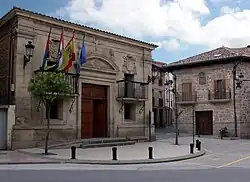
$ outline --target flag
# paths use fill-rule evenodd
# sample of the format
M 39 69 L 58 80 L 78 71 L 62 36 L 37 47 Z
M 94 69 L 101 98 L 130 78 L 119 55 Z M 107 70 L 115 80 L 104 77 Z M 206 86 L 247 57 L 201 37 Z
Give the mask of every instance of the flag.
M 73 36 L 64 49 L 63 54 L 63 62 L 60 68 L 60 70 L 62 70 L 66 72 L 69 72 L 69 70 L 72 66 L 74 60 L 75 62 L 75 58 L 74 43 L 74 30 L 73 32 Z
M 62 29 L 61 35 L 59 48 L 58 53 L 58 58 L 57 62 L 56 69 L 58 69 L 62 66 L 63 62 L 63 58 L 64 44 L 64 30 Z
M 41 68 L 44 69 L 47 64 L 47 60 L 49 56 L 50 52 L 50 47 L 49 49 L 50 41 L 50 37 L 52 28 L 50 25 L 50 30 L 48 36 L 46 45 L 43 59 Z
M 84 35 L 82 43 L 82 46 L 80 51 L 79 58 L 77 62 L 77 74 L 81 73 L 80 72 L 81 64 L 82 66 L 85 62 L 86 64 L 86 50 L 84 42 L 85 38 L 85 35 Z

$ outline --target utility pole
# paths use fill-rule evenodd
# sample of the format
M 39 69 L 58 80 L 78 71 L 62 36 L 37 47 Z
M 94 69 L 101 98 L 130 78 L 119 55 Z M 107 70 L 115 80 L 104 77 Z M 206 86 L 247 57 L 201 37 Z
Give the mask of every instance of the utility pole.
M 232 74 L 233 72 L 233 99 L 234 115 L 234 121 L 235 133 L 235 137 L 239 136 L 238 135 L 237 128 L 237 119 L 236 104 L 236 71 L 237 67 L 240 63 L 242 61 L 238 61 L 233 67 Z
M 195 104 L 193 104 L 192 108 L 193 106 L 193 144 L 195 144 Z
M 173 74 L 174 86 L 175 103 L 175 122 L 176 128 L 174 129 L 176 129 L 175 144 L 178 145 L 178 137 L 179 133 L 178 126 L 178 115 L 177 100 L 177 86 L 176 79 L 177 81 L 176 76 L 177 75 Z

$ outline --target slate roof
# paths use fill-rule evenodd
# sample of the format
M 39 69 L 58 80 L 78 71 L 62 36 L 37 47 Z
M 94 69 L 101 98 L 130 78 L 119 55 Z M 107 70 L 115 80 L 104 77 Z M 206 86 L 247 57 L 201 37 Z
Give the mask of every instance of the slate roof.
M 220 60 L 229 58 L 240 57 L 240 56 L 245 57 L 249 57 L 250 59 L 250 46 L 239 48 L 231 48 L 222 46 L 216 49 L 199 54 L 182 60 L 168 64 L 166 67 L 176 66 L 181 65 L 187 65 L 190 63 L 200 63 L 215 60 Z
M 7 16 L 9 14 L 13 12 L 14 11 L 19 11 L 24 12 L 30 14 L 41 16 L 52 19 L 52 20 L 59 21 L 62 23 L 70 23 L 68 24 L 79 26 L 87 29 L 104 33 L 115 36 L 126 39 L 140 43 L 156 48 L 159 46 L 151 43 L 150 43 L 138 40 L 128 37 L 120 35 L 110 32 L 95 28 L 80 24 L 75 23 L 61 19 L 50 16 L 40 13 L 35 12 L 25 9 L 17 7 L 14 7 L 2 17 L 0 18 L 0 22 L 4 20 Z

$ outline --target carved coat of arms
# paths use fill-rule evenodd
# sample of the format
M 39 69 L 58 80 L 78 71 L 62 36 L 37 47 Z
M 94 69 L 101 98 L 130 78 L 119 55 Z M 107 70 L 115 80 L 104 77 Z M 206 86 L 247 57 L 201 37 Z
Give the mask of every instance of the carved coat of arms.
M 60 41 L 55 39 L 52 39 L 50 42 L 50 51 L 49 60 L 55 62 L 57 61 L 59 55 L 59 51 Z
M 135 74 L 133 75 L 137 74 L 136 63 L 136 59 L 133 57 L 129 55 L 123 57 L 124 61 L 122 71 L 127 74 Z

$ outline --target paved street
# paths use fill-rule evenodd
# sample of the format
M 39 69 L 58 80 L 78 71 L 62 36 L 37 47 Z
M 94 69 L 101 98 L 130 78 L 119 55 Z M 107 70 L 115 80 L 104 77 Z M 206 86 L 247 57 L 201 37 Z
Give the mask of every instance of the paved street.
M 136 181 L 140 180 L 154 182 L 168 181 L 179 182 L 201 182 L 222 181 L 233 182 L 237 181 L 244 182 L 250 182 L 250 177 L 249 173 L 250 167 L 250 140 L 223 140 L 203 137 L 199 138 L 202 142 L 202 147 L 207 150 L 207 154 L 201 157 L 184 161 L 170 163 L 130 165 L 91 165 L 69 164 L 46 164 L 24 165 L 0 165 L 0 174 L 2 181 L 27 181 L 25 182 L 34 181 L 38 182 L 41 181 L 45 182 L 48 181 L 66 181 L 107 181 L 111 182 L 119 181 Z M 179 141 L 181 146 L 192 141 L 192 137 L 180 137 Z M 174 139 L 168 136 L 162 135 L 160 139 L 167 140 L 174 143 Z
M 4 182 L 21 182 L 19 181 L 31 182 L 80 182 L 84 181 L 89 182 L 118 182 L 116 181 L 125 182 L 136 182 L 140 181 L 149 182 L 167 182 L 165 181 L 174 182 L 215 182 L 219 181 L 224 182 L 238 182 L 236 181 L 245 182 L 249 182 L 250 180 L 249 170 L 245 169 L 240 169 L 226 168 L 228 169 L 223 169 L 195 170 L 166 170 L 146 172 L 147 171 L 78 171 L 64 171 L 58 170 L 48 171 L 34 171 L 30 170 L 24 171 L 0 171 L 1 181 Z

